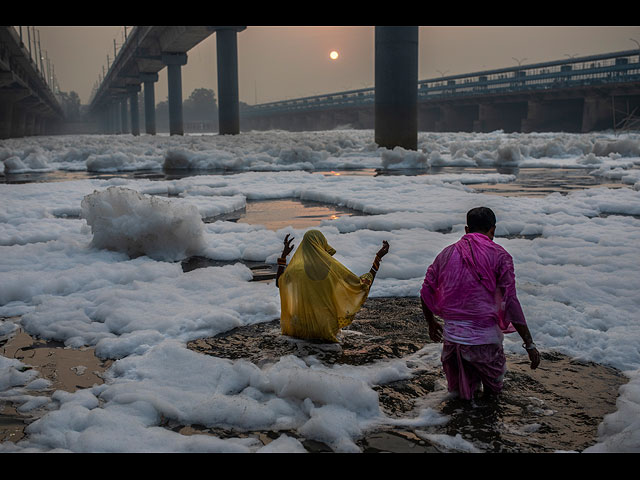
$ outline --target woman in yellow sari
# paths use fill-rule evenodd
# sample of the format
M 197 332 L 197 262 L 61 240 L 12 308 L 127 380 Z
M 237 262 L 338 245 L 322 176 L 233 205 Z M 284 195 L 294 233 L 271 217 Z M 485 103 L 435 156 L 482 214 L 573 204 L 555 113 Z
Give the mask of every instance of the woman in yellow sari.
M 281 309 L 280 325 L 284 335 L 305 339 L 316 339 L 331 342 L 338 342 L 336 335 L 340 329 L 350 324 L 368 296 L 369 290 L 377 272 L 382 258 L 388 252 L 389 244 L 385 241 L 376 256 L 370 271 L 361 276 L 356 275 L 332 257 L 336 251 L 330 246 L 322 233 L 317 230 L 310 230 L 305 233 L 303 239 L 288 266 L 285 258 L 294 249 L 288 234 L 285 238 L 282 255 L 278 260 L 279 267 L 276 276 L 276 286 L 280 289 Z

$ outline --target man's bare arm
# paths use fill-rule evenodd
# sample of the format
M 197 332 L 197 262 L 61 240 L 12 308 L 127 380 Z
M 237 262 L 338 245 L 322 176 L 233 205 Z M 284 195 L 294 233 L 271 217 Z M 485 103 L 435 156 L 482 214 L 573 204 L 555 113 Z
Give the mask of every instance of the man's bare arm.
M 432 312 L 427 306 L 421 297 L 421 304 L 424 317 L 428 324 L 429 330 L 429 335 L 432 341 L 437 342 L 442 342 L 442 326 L 435 318 Z
M 523 346 L 526 350 L 528 354 L 529 358 L 531 362 L 531 369 L 537 368 L 540 362 L 540 355 L 536 347 L 531 334 L 526 324 L 512 323 L 512 324 L 524 342 Z

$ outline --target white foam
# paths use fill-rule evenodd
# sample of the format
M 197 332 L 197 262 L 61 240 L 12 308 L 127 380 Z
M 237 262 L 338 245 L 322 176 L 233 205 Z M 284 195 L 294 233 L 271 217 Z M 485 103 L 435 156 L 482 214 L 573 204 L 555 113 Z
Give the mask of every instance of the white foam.
M 461 236 L 469 207 L 488 205 L 498 216 L 496 241 L 514 255 L 519 297 L 538 346 L 625 370 L 631 382 L 619 392 L 618 411 L 604 420 L 594 450 L 638 451 L 637 394 L 640 330 L 637 324 L 640 235 L 640 192 L 637 186 L 637 136 L 546 134 L 420 134 L 420 155 L 380 150 L 371 143 L 371 132 L 342 130 L 334 132 L 254 132 L 237 136 L 165 137 L 132 136 L 34 137 L 4 141 L 1 161 L 17 156 L 22 163 L 32 152 L 45 157 L 49 168 L 86 169 L 89 160 L 108 170 L 119 162 L 128 169 L 153 163 L 161 170 L 169 151 L 188 168 L 216 165 L 239 172 L 232 175 L 199 175 L 176 180 L 112 179 L 0 185 L 0 317 L 22 315 L 20 325 L 30 333 L 74 347 L 94 346 L 99 356 L 116 358 L 105 385 L 68 394 L 56 391 L 45 406 L 48 413 L 28 427 L 24 441 L 0 443 L 1 451 L 302 451 L 302 442 L 286 434 L 265 447 L 254 439 L 183 435 L 162 427 L 163 423 L 208 425 L 236 431 L 265 429 L 294 431 L 300 437 L 324 441 L 337 451 L 356 451 L 358 437 L 371 428 L 402 423 L 418 428 L 447 421 L 432 410 L 419 409 L 398 420 L 381 414 L 374 386 L 411 376 L 418 368 L 438 368 L 439 356 L 427 348 L 408 358 L 359 367 L 327 367 L 312 358 L 285 357 L 270 366 L 210 357 L 187 350 L 184 342 L 279 317 L 279 296 L 274 286 L 250 281 L 252 272 L 241 264 L 183 272 L 178 261 L 194 253 L 230 263 L 245 260 L 275 262 L 287 232 L 299 239 L 304 232 L 289 227 L 276 232 L 254 225 L 220 221 L 203 224 L 202 219 L 243 208 L 249 200 L 292 198 L 321 201 L 356 209 L 368 214 L 324 222 L 320 227 L 337 251 L 336 257 L 356 273 L 367 272 L 383 239 L 391 244 L 372 289 L 371 296 L 417 296 L 426 268 L 438 252 Z M 593 175 L 623 180 L 622 188 L 597 188 L 533 198 L 478 194 L 472 186 L 479 182 L 513 182 L 513 175 L 473 173 L 412 176 L 325 175 L 301 170 L 338 167 L 379 168 L 386 165 L 421 170 L 438 165 L 546 164 L 564 168 L 592 167 Z M 39 374 L 0 356 L 0 393 L 31 412 L 40 408 L 26 388 Z M 457 450 L 472 451 L 460 438 L 433 438 Z M 507 335 L 505 350 L 521 354 L 520 341 Z M 0 319 L 0 334 L 10 335 L 16 330 L 12 322 Z M 506 239 L 504 235 L 534 235 L 533 239 Z
M 131 256 L 146 255 L 152 258 L 164 260 L 179 260 L 189 256 L 203 253 L 203 224 L 199 212 L 195 206 L 168 201 L 154 196 L 141 195 L 136 191 L 119 187 L 110 187 L 103 191 L 97 191 L 83 198 L 81 205 L 83 217 L 91 228 L 93 235 L 92 245 L 98 248 L 104 248 L 123 252 Z

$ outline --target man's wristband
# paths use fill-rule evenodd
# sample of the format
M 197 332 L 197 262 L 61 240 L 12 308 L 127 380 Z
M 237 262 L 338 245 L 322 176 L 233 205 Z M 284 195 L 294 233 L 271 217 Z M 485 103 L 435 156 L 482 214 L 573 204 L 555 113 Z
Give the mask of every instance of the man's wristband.
M 286 258 L 283 258 L 281 257 L 277 259 L 277 264 L 281 266 L 286 266 Z
M 522 344 L 522 347 L 526 350 L 530 350 L 537 349 L 536 343 L 532 342 L 528 345 L 525 343 Z

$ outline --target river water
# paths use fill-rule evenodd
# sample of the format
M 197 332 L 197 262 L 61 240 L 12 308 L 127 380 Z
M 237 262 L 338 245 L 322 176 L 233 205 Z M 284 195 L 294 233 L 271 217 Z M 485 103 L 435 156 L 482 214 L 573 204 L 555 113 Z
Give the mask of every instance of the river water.
M 470 404 L 447 396 L 441 372 L 430 370 L 420 371 L 411 379 L 377 387 L 382 407 L 387 415 L 401 415 L 415 408 L 429 393 L 433 407 L 451 419 L 435 433 L 397 427 L 379 430 L 364 436 L 358 443 L 364 452 L 436 452 L 449 450 L 434 440 L 433 435 L 463 435 L 486 452 L 531 452 L 580 451 L 593 443 L 603 416 L 614 411 L 618 388 L 627 381 L 619 371 L 593 363 L 577 362 L 561 354 L 544 353 L 541 366 L 536 372 L 528 370 L 525 356 L 509 355 L 505 392 L 496 400 L 481 399 Z M 430 343 L 416 298 L 371 298 L 352 325 L 344 331 L 339 346 L 282 341 L 277 320 L 232 330 L 224 334 L 191 342 L 188 347 L 203 354 L 233 359 L 244 358 L 259 365 L 270 362 L 286 354 L 315 355 L 327 364 L 365 365 L 383 359 L 405 357 L 417 354 Z M 92 359 L 92 349 L 86 349 L 70 360 L 68 351 L 60 345 L 33 339 L 22 332 L 14 338 L 1 340 L 2 355 L 20 359 L 33 358 L 46 378 L 55 379 L 57 388 L 72 391 L 100 381 L 101 374 L 110 364 Z M 494 195 L 535 197 L 601 186 L 624 188 L 622 184 L 588 175 L 588 169 L 529 168 L 525 169 L 502 169 L 497 172 L 516 175 L 516 181 L 503 184 L 471 184 L 474 190 Z M 298 228 L 316 227 L 321 221 L 363 213 L 332 205 L 288 199 L 251 202 L 244 209 L 205 221 L 225 220 L 264 225 L 267 229 L 276 230 L 288 225 Z M 55 182 L 76 179 L 122 177 L 164 180 L 199 174 L 218 174 L 218 172 L 139 172 L 128 174 L 97 174 L 57 171 L 53 172 L 4 176 L 5 183 Z M 16 441 L 23 437 L 20 415 L 6 404 L 0 414 L 0 441 Z M 203 433 L 219 436 L 237 436 L 237 432 L 168 423 L 165 427 L 184 434 Z M 495 173 L 496 169 L 449 167 L 420 173 Z M 271 283 L 273 276 L 272 266 L 252 264 L 255 280 Z M 319 172 L 328 175 L 381 175 L 386 173 L 370 169 Z M 217 264 L 202 258 L 189 258 L 182 263 L 185 271 Z M 281 433 L 263 431 L 244 433 L 259 438 L 266 444 Z M 331 451 L 328 447 L 318 442 L 304 441 L 307 451 Z M 77 366 L 88 364 L 90 368 L 79 371 Z M 295 432 L 287 432 L 295 438 Z

